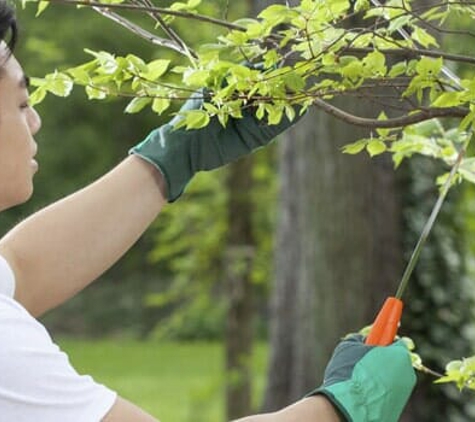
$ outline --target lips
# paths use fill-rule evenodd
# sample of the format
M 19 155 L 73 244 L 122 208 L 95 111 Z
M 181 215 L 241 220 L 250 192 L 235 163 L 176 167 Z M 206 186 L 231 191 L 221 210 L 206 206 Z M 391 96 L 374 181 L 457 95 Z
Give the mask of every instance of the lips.
M 37 142 L 33 142 L 33 152 L 32 156 L 31 161 L 30 161 L 33 168 L 35 172 L 38 170 L 39 166 L 38 162 L 34 159 L 37 153 L 38 147 L 36 143 Z
M 31 165 L 33 169 L 34 172 L 38 171 L 39 166 L 38 162 L 34 159 L 31 159 Z

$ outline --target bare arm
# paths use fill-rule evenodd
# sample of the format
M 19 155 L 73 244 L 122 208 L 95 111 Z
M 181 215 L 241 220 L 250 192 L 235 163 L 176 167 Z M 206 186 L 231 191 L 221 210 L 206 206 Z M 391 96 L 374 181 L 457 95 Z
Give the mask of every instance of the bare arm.
M 136 156 L 129 156 L 110 172 L 89 186 L 65 198 L 34 214 L 11 230 L 0 242 L 0 254 L 6 258 L 12 267 L 17 282 L 15 297 L 35 316 L 39 315 L 63 302 L 88 285 L 118 260 L 135 242 L 158 214 L 165 203 L 162 177 L 154 167 Z
M 159 422 L 159 421 L 132 403 L 120 397 L 118 397 L 112 408 L 104 418 L 101 422 Z
M 300 400 L 300 401 L 277 412 L 246 417 L 233 422 L 340 422 L 341 420 L 333 407 L 327 399 L 322 396 L 316 396 Z M 145 413 L 137 407 L 124 399 L 118 398 L 111 410 L 101 422 L 127 422 L 131 421 L 138 422 L 160 422 L 149 415 Z
M 277 412 L 245 417 L 234 422 L 340 422 L 341 420 L 332 404 L 323 396 L 315 396 L 303 399 Z

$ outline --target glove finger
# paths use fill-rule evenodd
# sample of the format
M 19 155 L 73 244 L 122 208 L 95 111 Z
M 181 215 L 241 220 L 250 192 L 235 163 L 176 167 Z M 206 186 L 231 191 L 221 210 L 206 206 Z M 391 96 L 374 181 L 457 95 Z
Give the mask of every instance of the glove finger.
M 339 343 L 335 349 L 331 359 L 325 371 L 323 384 L 326 387 L 336 383 L 350 379 L 355 365 L 369 352 L 375 347 L 371 346 L 368 346 L 363 343 L 364 336 L 359 335 L 353 335 Z

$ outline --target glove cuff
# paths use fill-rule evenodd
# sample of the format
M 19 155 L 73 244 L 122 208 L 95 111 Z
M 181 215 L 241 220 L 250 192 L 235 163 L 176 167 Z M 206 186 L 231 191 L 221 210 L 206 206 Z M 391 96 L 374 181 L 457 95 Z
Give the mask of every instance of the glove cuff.
M 150 133 L 146 139 L 129 150 L 129 154 L 137 155 L 154 166 L 162 175 L 165 181 L 167 192 L 167 199 L 170 203 L 176 201 L 182 194 L 194 174 L 189 157 L 189 141 L 185 140 L 185 135 L 177 136 L 170 130 L 172 126 L 166 125 Z
M 323 395 L 333 406 L 337 412 L 342 422 L 358 422 L 353 420 L 351 416 L 346 409 L 342 404 L 335 396 L 332 392 L 327 389 L 323 387 L 319 387 L 305 395 L 304 398 L 311 397 L 317 395 Z

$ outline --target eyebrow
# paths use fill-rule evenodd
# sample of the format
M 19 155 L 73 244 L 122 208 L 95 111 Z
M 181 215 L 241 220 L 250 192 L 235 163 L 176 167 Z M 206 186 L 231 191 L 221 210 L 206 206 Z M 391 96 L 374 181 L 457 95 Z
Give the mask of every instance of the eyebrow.
M 30 86 L 30 78 L 26 75 L 24 74 L 21 79 L 19 83 L 19 86 L 22 88 L 29 88 Z

